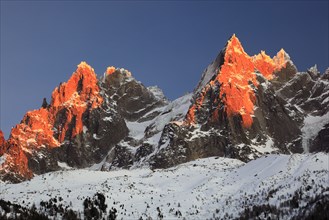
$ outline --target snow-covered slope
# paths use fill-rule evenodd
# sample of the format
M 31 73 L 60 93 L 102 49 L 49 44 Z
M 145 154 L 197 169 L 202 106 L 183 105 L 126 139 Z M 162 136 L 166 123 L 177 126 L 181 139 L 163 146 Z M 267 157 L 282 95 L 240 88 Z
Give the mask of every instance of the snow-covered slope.
M 184 118 L 191 103 L 192 95 L 193 94 L 189 93 L 171 102 L 164 106 L 155 109 L 146 114 L 143 118 L 147 118 L 155 112 L 161 112 L 158 116 L 150 120 L 144 121 L 145 120 L 131 121 L 126 121 L 127 126 L 129 130 L 129 137 L 137 140 L 144 139 L 151 144 L 157 144 L 161 136 L 155 134 L 161 133 L 165 126 L 172 121 L 182 121 Z M 147 129 L 148 133 L 152 133 L 152 135 L 145 135 L 145 131 Z
M 191 103 L 192 96 L 191 92 L 173 101 L 169 101 L 164 105 L 154 108 L 147 112 L 137 120 L 124 119 L 129 132 L 128 136 L 115 146 L 114 149 L 111 149 L 106 157 L 101 163 L 93 165 L 91 169 L 102 170 L 111 170 L 124 167 L 127 168 L 134 167 L 147 166 L 149 162 L 150 157 L 157 153 L 159 143 L 165 126 L 172 121 L 182 122 Z
M 40 210 L 48 215 L 50 210 L 39 204 L 43 201 L 51 201 L 58 206 L 67 206 L 80 213 L 80 217 L 83 218 L 84 208 L 83 203 L 87 197 L 92 198 L 95 193 L 101 193 L 105 195 L 107 207 L 107 213 L 115 208 L 118 219 L 134 219 L 151 217 L 153 219 L 161 218 L 168 219 L 177 219 L 185 217 L 187 219 L 216 219 L 235 218 L 254 215 L 264 218 L 270 212 L 272 216 L 287 219 L 301 215 L 306 210 L 311 213 L 313 209 L 312 204 L 317 204 L 329 196 L 329 155 L 324 153 L 315 154 L 270 155 L 245 163 L 238 160 L 219 157 L 206 158 L 179 165 L 170 169 L 158 170 L 151 170 L 147 168 L 142 168 L 131 170 L 121 170 L 109 172 L 83 170 L 59 171 L 38 176 L 29 181 L 16 184 L 7 184 L 0 181 L 0 199 L 30 207 L 34 204 Z M 252 212 L 257 209 L 257 215 Z M 58 213 L 56 218 L 62 218 Z

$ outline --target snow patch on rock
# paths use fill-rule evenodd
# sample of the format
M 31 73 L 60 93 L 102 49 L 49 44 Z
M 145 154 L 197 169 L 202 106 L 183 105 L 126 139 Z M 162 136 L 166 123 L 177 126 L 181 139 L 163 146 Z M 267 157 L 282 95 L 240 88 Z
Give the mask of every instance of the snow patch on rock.
M 325 125 L 329 123 L 329 112 L 328 112 L 324 115 L 320 116 L 316 116 L 308 115 L 304 120 L 304 125 L 301 130 L 302 132 L 302 146 L 304 150 L 305 154 L 309 152 L 309 145 L 310 141 L 312 141 Z

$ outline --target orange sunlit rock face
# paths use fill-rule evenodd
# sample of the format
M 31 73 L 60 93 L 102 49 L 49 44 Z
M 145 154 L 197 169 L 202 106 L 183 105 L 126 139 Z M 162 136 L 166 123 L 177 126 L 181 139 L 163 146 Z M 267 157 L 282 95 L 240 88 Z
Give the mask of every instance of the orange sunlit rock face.
M 6 153 L 6 158 L 5 162 L 1 165 L 0 170 L 6 171 L 10 171 L 14 173 L 20 178 L 18 179 L 30 179 L 33 177 L 33 173 L 28 167 L 28 160 L 27 155 L 24 148 L 21 148 L 20 146 L 13 144 L 9 145 L 11 146 Z
M 226 112 L 229 117 L 235 114 L 240 114 L 242 117 L 243 125 L 246 127 L 250 127 L 252 123 L 253 105 L 254 94 L 252 90 L 249 85 L 249 81 L 255 85 L 257 84 L 256 76 L 254 72 L 254 66 L 252 60 L 244 51 L 241 44 L 237 38 L 234 35 L 228 43 L 224 59 L 224 64 L 221 68 L 220 72 L 215 80 L 217 80 L 222 84 L 220 93 L 220 97 L 226 105 Z
M 34 176 L 28 167 L 28 156 L 33 151 L 43 147 L 58 147 L 63 142 L 70 123 L 75 119 L 75 125 L 73 129 L 72 136 L 73 137 L 82 132 L 83 128 L 82 116 L 84 112 L 98 107 L 102 104 L 103 100 L 99 93 L 99 88 L 97 84 L 97 77 L 93 69 L 86 62 L 81 62 L 77 69 L 66 83 L 63 83 L 53 91 L 51 103 L 49 107 L 27 112 L 24 117 L 21 123 L 17 125 L 12 129 L 10 137 L 7 142 L 8 150 L 6 153 L 6 161 L 1 165 L 0 170 L 8 169 L 21 176 L 28 179 Z M 60 123 L 60 127 L 55 127 L 55 120 L 60 110 L 66 110 L 66 120 Z M 59 132 L 58 140 L 54 136 L 54 128 Z
M 208 90 L 218 82 L 221 85 L 219 97 L 225 105 L 225 110 L 228 117 L 232 117 L 234 115 L 241 115 L 242 119 L 242 125 L 247 128 L 251 126 L 253 122 L 252 116 L 254 112 L 255 94 L 250 85 L 258 86 L 258 80 L 257 82 L 255 71 L 259 71 L 263 76 L 269 80 L 273 78 L 273 73 L 286 66 L 287 59 L 285 51 L 282 48 L 279 53 L 272 59 L 263 51 L 259 54 L 251 57 L 245 52 L 238 38 L 234 34 L 227 44 L 224 58 L 224 62 L 216 78 L 208 83 L 208 85 L 204 87 L 194 105 L 191 106 L 188 112 L 186 119 L 187 123 L 192 124 L 196 122 L 195 113 L 202 105 L 205 94 L 207 94 Z M 215 111 L 212 119 L 218 118 L 218 112 Z
M 186 120 L 188 123 L 189 124 L 195 124 L 195 117 L 196 105 L 192 105 L 189 109 L 186 116 Z
M 40 110 L 29 111 L 24 117 L 21 123 L 15 126 L 11 131 L 10 137 L 7 142 L 5 146 L 9 149 L 4 153 L 6 153 L 5 162 L 1 165 L 0 170 L 9 170 L 17 174 L 21 178 L 25 179 L 29 179 L 33 176 L 32 172 L 28 167 L 28 160 L 27 155 L 32 153 L 32 150 L 36 150 L 41 147 L 55 147 L 59 146 L 59 142 L 52 136 L 53 132 L 51 129 L 51 125 L 48 120 L 49 113 L 44 109 L 38 109 Z
M 115 72 L 116 70 L 117 69 L 113 66 L 109 66 L 106 71 L 106 74 L 109 75 Z
M 283 50 L 285 49 L 281 49 L 273 59 L 275 66 L 275 71 L 277 71 L 281 70 L 281 69 L 286 67 L 287 61 L 287 53 Z
M 286 59 L 286 54 L 285 52 L 282 48 L 272 60 L 268 55 L 266 55 L 264 51 L 261 51 L 261 53 L 252 57 L 253 65 L 254 63 L 255 69 L 256 69 L 264 75 L 264 77 L 270 80 L 273 78 L 273 74 L 274 72 L 286 67 L 287 60 Z
M 51 106 L 49 110 L 51 115 L 55 115 L 64 108 L 68 110 L 66 116 L 66 121 L 63 127 L 55 128 L 60 131 L 59 142 L 61 142 L 64 140 L 68 127 L 74 117 L 76 126 L 73 129 L 72 137 L 82 132 L 83 127 L 82 118 L 83 113 L 87 110 L 88 106 L 91 106 L 91 108 L 97 108 L 102 104 L 103 100 L 99 93 L 99 88 L 97 84 L 97 77 L 94 71 L 94 69 L 84 62 L 82 62 L 78 65 L 78 69 L 76 71 L 68 81 L 67 83 L 63 83 L 53 91 L 52 96 Z
M 4 153 L 5 149 L 5 142 L 6 142 L 2 131 L 0 129 L 0 155 L 1 157 Z

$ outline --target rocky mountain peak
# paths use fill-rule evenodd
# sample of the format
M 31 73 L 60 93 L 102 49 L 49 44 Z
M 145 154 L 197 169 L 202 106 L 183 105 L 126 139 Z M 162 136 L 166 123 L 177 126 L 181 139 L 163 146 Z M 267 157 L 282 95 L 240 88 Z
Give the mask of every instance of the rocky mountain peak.
M 115 72 L 116 70 L 117 69 L 113 66 L 109 66 L 108 68 L 107 66 L 106 74 L 109 75 Z
M 68 106 L 77 104 L 78 105 L 82 105 L 86 102 L 90 103 L 94 109 L 102 103 L 102 99 L 99 95 L 99 88 L 97 84 L 98 80 L 93 68 L 92 68 L 85 62 L 81 62 L 78 66 L 77 70 L 73 74 L 69 80 L 65 83 L 61 83 L 59 87 L 55 88 L 52 94 L 51 106 L 58 107 L 63 105 Z
M 329 68 L 327 68 L 321 78 L 325 80 L 329 81 Z
M 320 77 L 320 73 L 317 68 L 317 67 L 316 63 L 314 66 L 310 67 L 307 71 L 307 72 L 311 77 L 314 81 L 315 80 Z
M 280 88 L 287 88 L 296 95 L 296 87 L 292 87 L 291 80 L 295 79 L 297 69 L 290 60 L 289 55 L 282 49 L 272 58 L 263 51 L 253 56 L 248 55 L 237 37 L 233 35 L 228 41 L 215 60 L 205 70 L 196 88 L 184 121 L 172 123 L 166 126 L 162 134 L 159 144 L 159 152 L 151 160 L 151 164 L 156 168 L 162 168 L 204 157 L 219 156 L 238 158 L 243 161 L 248 161 L 265 154 L 277 152 L 284 153 L 301 153 L 303 149 L 301 143 L 301 125 L 303 116 L 297 107 L 287 104 L 287 99 L 279 94 Z
M 5 163 L 2 164 L 1 171 L 9 170 L 14 172 L 24 179 L 31 178 L 32 173 L 29 169 L 28 162 L 28 158 L 35 152 L 45 149 L 49 149 L 59 147 L 66 138 L 70 139 L 83 132 L 83 116 L 85 112 L 97 108 L 102 104 L 103 100 L 99 93 L 98 80 L 94 70 L 85 62 L 81 62 L 71 77 L 67 82 L 61 84 L 53 91 L 52 96 L 51 104 L 40 108 L 40 109 L 30 111 L 26 113 L 21 122 L 12 129 L 7 144 L 8 151 L 4 152 L 7 154 Z
M 245 52 L 239 39 L 234 34 L 227 43 L 225 48 L 221 52 L 224 57 L 224 61 L 221 65 L 216 75 L 201 91 L 197 96 L 196 101 L 191 107 L 188 113 L 187 118 L 188 124 L 195 124 L 197 120 L 195 117 L 195 111 L 199 110 L 205 100 L 205 95 L 211 90 L 219 90 L 218 97 L 215 97 L 216 100 L 221 100 L 228 118 L 234 115 L 241 115 L 243 126 L 248 128 L 253 124 L 252 116 L 254 112 L 255 95 L 253 88 L 258 86 L 256 71 L 260 72 L 265 78 L 270 80 L 274 78 L 274 73 L 285 67 L 289 59 L 289 57 L 283 49 L 280 50 L 275 57 L 271 58 L 263 50 L 261 53 L 251 57 Z M 218 111 L 214 111 L 212 118 L 214 120 L 218 120 Z
M 108 86 L 106 87 L 117 88 L 113 90 L 115 90 L 118 89 L 121 85 L 131 81 L 133 78 L 131 72 L 123 68 L 118 68 L 113 66 L 109 66 L 104 74 L 103 80 L 102 81 Z
M 1 129 L 0 131 L 0 156 L 3 155 L 4 151 L 4 146 L 6 141 L 5 140 L 4 135 Z
M 132 76 L 131 72 L 123 68 L 117 68 L 113 66 L 109 66 L 108 68 L 107 66 L 107 69 L 105 73 L 105 77 L 107 77 L 111 75 L 121 74 L 122 75 L 127 78 L 133 77 Z
M 99 89 L 97 76 L 92 68 L 85 62 L 81 62 L 78 66 L 77 70 L 73 74 L 69 80 L 65 83 L 60 84 L 60 86 L 55 89 L 52 94 L 52 99 L 50 107 L 50 111 L 52 115 L 56 115 L 60 111 L 64 109 L 68 110 L 66 114 L 66 121 L 64 127 L 59 128 L 61 131 L 58 138 L 61 143 L 64 140 L 68 126 L 74 118 L 75 122 L 75 126 L 73 130 L 72 135 L 73 136 L 82 132 L 83 127 L 82 118 L 82 114 L 89 108 L 94 109 L 98 107 L 102 104 L 103 100 L 99 93 Z

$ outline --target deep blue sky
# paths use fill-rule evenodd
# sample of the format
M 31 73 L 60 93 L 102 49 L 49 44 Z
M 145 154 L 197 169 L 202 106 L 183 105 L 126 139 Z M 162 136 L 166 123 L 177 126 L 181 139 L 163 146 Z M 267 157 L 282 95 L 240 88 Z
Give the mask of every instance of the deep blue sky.
M 253 55 L 263 49 L 272 56 L 283 47 L 288 52 L 300 71 L 305 70 L 316 63 L 322 73 L 328 66 L 328 1 L 313 1 L 267 2 L 257 1 L 247 2 L 241 1 L 225 2 L 203 1 L 163 2 L 137 1 L 112 2 L 98 1 L 44 1 L 1 1 L 1 98 L 0 127 L 7 137 L 11 127 L 20 122 L 26 111 L 39 108 L 43 97 L 49 98 L 53 89 L 61 82 L 67 81 L 79 62 L 83 60 L 88 62 L 100 77 L 109 65 L 126 68 L 132 72 L 135 78 L 147 85 L 158 85 L 169 99 L 174 99 L 193 89 L 197 83 L 204 69 L 216 56 L 234 32 L 241 41 L 247 53 Z

